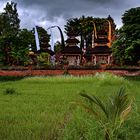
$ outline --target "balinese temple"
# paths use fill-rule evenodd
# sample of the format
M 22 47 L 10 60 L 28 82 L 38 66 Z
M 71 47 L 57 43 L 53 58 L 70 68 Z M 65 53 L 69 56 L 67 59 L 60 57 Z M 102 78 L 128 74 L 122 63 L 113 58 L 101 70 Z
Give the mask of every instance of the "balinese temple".
M 66 59 L 68 61 L 68 65 L 75 66 L 81 65 L 80 64 L 82 56 L 82 52 L 83 53 L 81 49 L 77 46 L 79 42 L 78 38 L 77 40 L 75 36 L 76 36 L 76 35 L 72 32 L 68 34 L 68 39 L 64 42 L 66 42 L 66 47 L 61 50 L 61 53 L 64 59 Z
M 93 38 L 92 44 L 92 48 L 88 50 L 87 49 L 87 54 L 90 55 L 90 60 L 94 65 L 99 64 L 111 64 L 112 60 L 112 53 L 111 49 L 112 41 L 114 41 L 115 36 L 114 35 L 116 24 L 115 26 L 114 21 L 109 15 L 108 18 L 104 19 L 102 25 L 99 26 L 101 26 L 98 30 L 96 29 L 97 23 L 94 23 L 93 26 L 94 26 L 93 35 L 92 40 Z
M 53 51 L 49 48 L 52 46 L 50 46 L 48 38 L 44 35 L 45 36 L 41 35 L 43 36 L 40 36 L 40 51 L 39 49 L 38 54 L 43 53 L 47 53 L 48 55 L 46 59 L 48 62 L 51 60 L 51 56 L 53 56 L 55 54 L 54 51 Z

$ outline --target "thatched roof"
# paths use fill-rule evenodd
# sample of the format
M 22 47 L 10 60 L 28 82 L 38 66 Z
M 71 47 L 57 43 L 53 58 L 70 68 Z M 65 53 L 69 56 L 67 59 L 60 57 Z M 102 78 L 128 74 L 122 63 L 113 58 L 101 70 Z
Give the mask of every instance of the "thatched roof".
M 111 53 L 112 51 L 110 50 L 112 49 L 107 46 L 97 46 L 93 48 L 92 48 L 89 50 L 87 51 L 91 54 L 100 54 Z
M 80 41 L 78 39 L 74 38 L 69 38 L 64 42 L 69 43 L 77 43 L 77 45 Z
M 71 46 L 66 46 L 62 51 L 61 49 L 61 53 L 64 54 L 82 54 L 83 53 L 81 49 L 77 46 L 73 46 L 69 47 Z
M 40 50 L 36 52 L 38 53 L 45 52 L 51 55 L 52 57 L 55 53 L 55 52 L 47 48 L 43 49 Z
M 97 43 L 108 43 L 109 42 L 108 38 L 97 38 L 97 40 L 96 38 L 94 42 Z

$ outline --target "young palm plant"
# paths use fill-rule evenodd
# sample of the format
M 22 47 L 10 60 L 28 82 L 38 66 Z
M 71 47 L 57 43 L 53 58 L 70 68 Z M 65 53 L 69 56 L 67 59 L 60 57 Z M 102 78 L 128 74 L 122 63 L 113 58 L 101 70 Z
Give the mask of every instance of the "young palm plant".
M 86 109 L 90 114 L 94 115 L 94 116 L 104 130 L 105 136 L 105 140 L 113 140 L 117 139 L 118 134 L 119 130 L 124 122 L 127 118 L 131 111 L 132 102 L 133 100 L 126 93 L 125 89 L 121 87 L 116 94 L 109 98 L 108 102 L 105 103 L 100 99 L 94 95 L 89 95 L 85 93 L 80 93 L 81 96 L 85 98 L 88 102 L 87 104 L 87 101 L 84 105 L 84 103 L 79 103 L 79 105 Z

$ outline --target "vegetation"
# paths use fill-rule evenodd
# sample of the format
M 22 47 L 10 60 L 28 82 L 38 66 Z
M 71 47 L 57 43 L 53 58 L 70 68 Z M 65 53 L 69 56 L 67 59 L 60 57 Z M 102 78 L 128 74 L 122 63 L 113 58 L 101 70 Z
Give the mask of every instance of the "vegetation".
M 84 48 L 84 44 L 86 47 L 86 48 L 90 48 L 92 45 L 92 38 L 94 26 L 93 24 L 95 23 L 96 29 L 98 31 L 103 29 L 105 27 L 102 25 L 106 24 L 104 23 L 108 21 L 104 18 L 99 18 L 87 17 L 83 16 L 79 18 L 75 18 L 69 19 L 67 20 L 67 24 L 65 26 L 65 30 L 66 34 L 68 34 L 72 32 L 75 32 L 73 33 L 77 36 L 80 36 L 80 47 L 83 48 Z M 113 22 L 114 23 L 113 19 L 111 18 Z
M 132 100 L 125 92 L 124 88 L 120 88 L 118 92 L 114 95 L 111 97 L 109 97 L 109 101 L 106 104 L 102 102 L 103 101 L 94 95 L 91 96 L 85 93 L 81 93 L 81 96 L 85 98 L 89 101 L 88 103 L 84 104 L 78 104 L 81 105 L 83 107 L 91 114 L 95 117 L 101 126 L 104 130 L 105 136 L 104 136 L 106 140 L 113 140 L 118 139 L 118 135 L 119 129 L 120 129 L 122 124 L 127 118 L 130 113 L 132 106 Z
M 17 4 L 13 2 L 9 3 L 8 1 L 5 8 L 4 7 L 4 12 L 0 13 L 0 31 L 1 29 L 0 38 L 0 61 L 5 65 L 24 65 L 26 62 L 27 64 L 28 56 L 29 45 L 33 44 L 34 39 L 33 34 L 33 32 L 26 29 L 20 29 L 20 21 L 17 10 Z
M 139 27 L 140 19 L 140 7 L 136 7 L 138 8 L 132 8 L 127 11 L 123 14 L 122 19 L 123 25 L 118 32 L 118 38 L 114 44 L 112 50 L 113 48 L 113 52 L 114 58 L 115 58 L 117 63 L 119 64 L 119 63 L 123 65 L 124 64 L 137 64 L 140 59 L 140 40 L 140 33 L 139 35 L 140 29 L 140 25 Z
M 29 50 L 36 52 L 36 49 L 34 33 L 34 27 L 32 30 L 22 29 L 20 27 L 20 21 L 17 9 L 17 4 L 14 2 L 7 2 L 6 6 L 0 14 L 0 64 L 11 66 L 13 65 L 15 66 L 20 65 L 24 66 L 28 64 L 30 59 L 28 53 L 29 55 Z M 114 43 L 112 49 L 114 58 L 116 63 L 121 65 L 128 64 L 140 64 L 140 46 L 140 33 L 139 35 L 140 29 L 140 25 L 139 27 L 140 19 L 140 7 L 135 7 L 137 8 L 132 8 L 125 12 L 122 17 L 123 26 L 118 30 L 116 30 L 116 35 L 117 33 L 118 38 Z M 68 19 L 66 24 L 65 27 L 65 31 L 68 36 L 72 31 L 75 35 L 80 37 L 80 45 L 81 49 L 85 47 L 89 49 L 92 45 L 92 41 L 93 29 L 96 24 L 96 30 L 101 32 L 104 27 L 108 26 L 107 20 L 111 20 L 115 28 L 115 25 L 113 19 L 109 16 L 107 19 L 103 18 L 99 18 L 80 16 L 82 17 L 76 18 Z M 50 48 L 49 40 L 50 42 L 50 36 L 44 28 L 37 26 L 38 31 L 41 50 L 39 51 L 44 52 L 49 46 Z M 62 43 L 57 42 L 55 45 L 56 46 L 55 51 L 56 52 L 63 48 L 65 46 L 62 32 L 59 26 L 52 26 L 51 28 L 57 27 L 59 30 L 61 35 L 62 41 Z
M 128 80 L 125 78 L 116 76 L 106 73 L 102 73 L 94 76 L 78 77 L 69 76 L 53 77 L 30 77 L 19 79 L 18 77 L 17 82 L 14 77 L 14 81 L 9 81 L 13 78 L 7 78 L 6 77 L 7 81 L 0 77 L 0 117 L 0 139 L 11 140 L 19 139 L 22 140 L 36 140 L 40 139 L 55 140 L 81 140 L 79 139 L 88 140 L 104 140 L 104 132 L 98 122 L 93 116 L 88 114 L 80 107 L 73 103 L 78 102 L 82 100 L 85 101 L 79 94 L 81 91 L 85 90 L 86 93 L 93 93 L 97 97 L 104 103 L 108 101 L 108 97 L 113 97 L 117 94 L 113 94 L 122 86 L 126 88 L 126 92 L 135 97 L 135 103 L 132 107 L 132 111 L 125 123 L 119 129 L 118 140 L 139 140 L 140 134 L 140 101 L 139 103 L 140 98 L 139 94 L 140 88 L 140 78 L 128 78 Z M 3 94 L 6 89 L 13 88 L 18 94 Z M 89 95 L 92 96 L 92 94 Z
M 38 36 L 39 34 L 40 48 L 43 52 L 44 51 L 49 47 L 50 47 L 49 43 L 50 39 L 50 36 L 44 28 L 37 26 Z
M 56 53 L 60 51 L 62 47 L 60 42 L 58 40 L 54 45 L 54 52 Z
M 4 63 L 7 64 L 11 62 L 13 58 L 11 56 L 11 52 L 12 48 L 11 45 L 16 38 L 19 30 L 20 24 L 19 26 L 20 22 L 20 19 L 19 21 L 16 5 L 14 2 L 9 3 L 9 1 L 6 5 L 5 9 L 4 7 L 4 12 L 0 14 L 0 20 L 1 18 L 0 27 L 1 32 L 0 35 L 0 47 L 1 45 L 0 49 L 1 59 L 3 59 Z
M 4 65 L 20 65 L 24 66 L 28 64 L 30 59 L 28 55 L 29 51 L 29 50 L 36 51 L 35 41 L 34 32 L 34 28 L 31 30 L 24 29 L 20 29 L 20 20 L 18 14 L 17 8 L 17 4 L 13 2 L 7 2 L 5 9 L 4 7 L 4 12 L 0 13 L 0 55 L 0 62 Z M 37 28 L 39 35 L 40 44 L 41 50 L 43 50 L 50 46 L 49 45 L 48 42 L 50 41 L 50 37 L 45 29 L 37 26 Z M 45 46 L 47 47 L 44 47 Z
M 6 88 L 4 92 L 4 94 L 8 94 L 11 95 L 16 93 L 15 89 L 13 88 Z

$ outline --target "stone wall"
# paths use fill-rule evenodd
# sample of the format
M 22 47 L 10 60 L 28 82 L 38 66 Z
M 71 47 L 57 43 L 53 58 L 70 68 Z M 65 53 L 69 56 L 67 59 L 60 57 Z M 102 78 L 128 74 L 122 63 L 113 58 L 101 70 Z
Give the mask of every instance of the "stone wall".
M 59 75 L 63 75 L 65 72 L 65 70 L 31 70 L 17 71 L 11 70 L 13 71 L 8 71 L 0 70 L 0 76 L 44 76 Z M 140 70 L 133 72 L 132 72 L 125 70 L 68 70 L 68 74 L 77 76 L 86 75 L 94 75 L 98 72 L 99 73 L 104 72 L 108 72 L 112 73 L 116 75 L 125 76 L 140 76 Z

